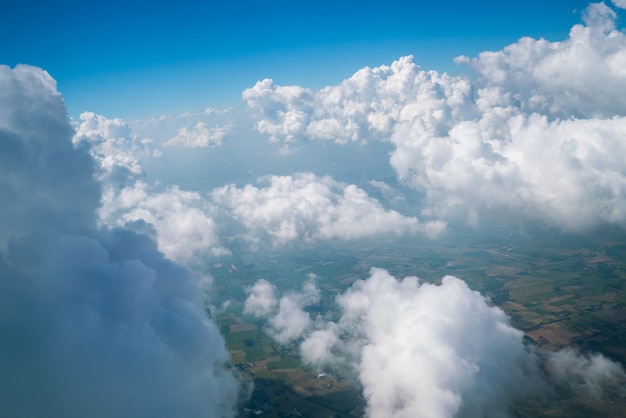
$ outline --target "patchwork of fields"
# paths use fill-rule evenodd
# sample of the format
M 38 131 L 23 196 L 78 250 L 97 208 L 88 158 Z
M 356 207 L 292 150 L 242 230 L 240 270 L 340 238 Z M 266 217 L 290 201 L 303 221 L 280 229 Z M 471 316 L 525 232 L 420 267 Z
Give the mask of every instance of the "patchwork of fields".
M 213 302 L 216 307 L 227 300 L 230 304 L 213 312 L 226 338 L 234 366 L 256 385 L 252 397 L 243 414 L 274 416 L 346 417 L 363 415 L 365 404 L 354 376 L 344 376 L 337 370 L 317 370 L 302 364 L 296 345 L 281 346 L 264 332 L 267 324 L 242 313 L 244 289 L 263 277 L 283 291 L 298 289 L 308 273 L 316 274 L 322 294 L 321 301 L 308 309 L 312 317 L 337 315 L 334 297 L 357 280 L 366 278 L 371 267 L 385 268 L 396 277 L 414 275 L 425 281 L 436 283 L 445 275 L 454 275 L 466 281 L 472 289 L 479 291 L 508 314 L 513 325 L 524 332 L 528 343 L 539 353 L 553 351 L 570 345 L 584 352 L 597 352 L 626 365 L 626 246 L 619 232 L 606 231 L 589 239 L 551 234 L 525 239 L 502 239 L 498 245 L 458 240 L 453 245 L 428 242 L 395 241 L 354 243 L 349 247 L 331 247 L 311 249 L 301 253 L 295 250 L 289 255 L 255 253 L 253 261 L 233 255 L 231 266 L 216 269 L 214 285 L 224 299 Z M 571 394 L 561 394 L 559 403 L 516 405 L 512 415 L 561 417 L 584 416 L 626 416 L 626 393 L 617 391 L 600 400 Z

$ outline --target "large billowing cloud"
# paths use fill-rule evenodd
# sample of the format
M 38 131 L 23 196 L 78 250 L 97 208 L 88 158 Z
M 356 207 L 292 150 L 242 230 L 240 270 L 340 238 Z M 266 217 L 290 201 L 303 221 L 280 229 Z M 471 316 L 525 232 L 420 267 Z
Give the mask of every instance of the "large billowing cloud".
M 210 417 L 234 415 L 233 408 L 238 392 L 237 380 L 226 367 L 228 355 L 216 325 L 207 318 L 196 282 L 188 270 L 164 258 L 150 238 L 125 229 L 99 230 L 96 225 L 101 186 L 94 179 L 96 165 L 85 147 L 74 148 L 64 105 L 53 80 L 46 72 L 30 66 L 0 67 L 0 201 L 0 336 L 0 408 L 5 416 L 24 417 L 56 416 L 61 417 Z
M 97 206 L 100 196 L 100 187 L 91 178 L 94 162 L 84 149 L 74 150 L 71 141 L 46 141 L 48 137 L 65 139 L 72 136 L 72 130 L 66 121 L 65 109 L 53 79 L 46 73 L 27 66 L 18 66 L 13 70 L 5 66 L 0 66 L 0 177 L 0 191 L 2 203 L 0 207 L 0 248 L 7 244 L 9 239 L 29 234 L 32 230 L 77 232 L 95 224 L 95 214 L 92 209 Z
M 523 342 L 523 333 L 512 327 L 507 316 L 499 308 L 490 306 L 480 294 L 469 289 L 463 281 L 451 276 L 445 276 L 440 285 L 421 283 L 415 276 L 397 280 L 384 270 L 373 268 L 368 280 L 358 281 L 348 290 L 337 297 L 340 315 L 337 321 L 307 319 L 309 327 L 300 326 L 300 332 L 288 334 L 292 339 L 305 335 L 300 347 L 303 361 L 316 365 L 348 368 L 359 378 L 367 402 L 367 415 L 371 417 L 506 417 L 511 402 L 531 393 L 540 383 L 535 354 L 527 350 Z M 306 301 L 291 295 L 284 296 L 293 301 L 301 314 Z M 272 329 L 277 328 L 278 313 L 270 314 L 269 324 Z
M 399 177 L 426 195 L 425 214 L 444 217 L 463 216 L 473 225 L 485 220 L 485 213 L 506 209 L 505 216 L 516 215 L 532 219 L 538 219 L 569 229 L 581 229 L 604 222 L 626 226 L 626 165 L 621 157 L 626 151 L 626 118 L 549 121 L 546 116 L 534 114 L 527 117 L 520 115 L 507 119 L 499 138 L 490 136 L 491 132 L 481 128 L 481 122 L 469 121 L 456 125 L 446 137 L 435 137 L 426 130 L 420 120 L 398 126 L 391 139 L 397 148 L 391 153 L 390 161 Z
M 331 139 L 337 142 L 384 140 L 394 145 L 389 162 L 401 180 L 423 194 L 422 209 L 425 216 L 474 225 L 485 224 L 499 218 L 511 220 L 538 220 L 567 229 L 582 229 L 604 223 L 626 226 L 626 164 L 621 156 L 625 153 L 626 98 L 626 35 L 615 27 L 616 13 L 603 3 L 589 5 L 583 14 L 584 24 L 573 26 L 568 39 L 560 42 L 523 38 L 499 51 L 482 53 L 476 58 L 459 57 L 457 61 L 468 65 L 478 73 L 474 79 L 422 71 L 407 56 L 388 66 L 363 69 L 339 85 L 315 91 L 292 86 L 282 88 L 265 79 L 242 95 L 257 118 L 257 129 L 275 141 Z
M 398 280 L 384 270 L 373 268 L 368 279 L 355 282 L 348 290 L 336 297 L 339 312 L 312 320 L 303 308 L 319 301 L 319 293 L 310 280 L 301 294 L 289 292 L 278 301 L 275 288 L 266 281 L 260 281 L 248 290 L 247 310 L 268 320 L 269 333 L 281 343 L 299 342 L 302 360 L 320 368 L 337 367 L 358 379 L 367 403 L 367 417 L 508 417 L 515 402 L 530 405 L 550 392 L 552 385 L 601 398 L 608 388 L 616 389 L 626 381 L 622 366 L 598 354 L 585 356 L 570 348 L 556 352 L 538 355 L 524 343 L 523 333 L 512 326 L 508 316 L 461 280 L 452 276 L 445 276 L 439 285 L 424 283 L 414 276 Z M 287 326 L 284 318 L 295 318 Z M 546 369 L 540 367 L 540 362 L 546 362 Z M 248 309 L 262 305 L 264 309 Z
M 367 415 L 373 417 L 452 417 L 456 415 L 470 417 L 493 417 L 506 416 L 512 400 L 529 392 L 531 385 L 535 380 L 535 356 L 524 348 L 522 333 L 511 326 L 508 317 L 498 308 L 489 306 L 480 294 L 470 290 L 464 282 L 451 276 L 444 277 L 441 285 L 421 284 L 416 277 L 408 277 L 398 281 L 383 270 L 373 269 L 368 280 L 356 282 L 351 289 L 337 298 L 341 311 L 341 319 L 305 340 L 302 345 L 302 357 L 317 363 L 343 356 L 356 368 L 367 402 Z
M 603 3 L 592 3 L 583 13 L 584 25 L 576 25 L 570 30 L 569 38 L 561 42 L 551 42 L 542 39 L 538 40 L 526 37 L 500 51 L 481 53 L 475 60 L 460 56 L 457 61 L 469 63 L 482 76 L 476 84 L 480 88 L 477 103 L 482 111 L 487 106 L 513 106 L 524 112 L 537 112 L 564 118 L 611 117 L 615 115 L 626 116 L 626 34 L 615 29 L 616 13 Z
M 228 210 L 254 234 L 266 234 L 278 245 L 297 240 L 311 241 L 334 239 L 351 239 L 388 233 L 421 233 L 431 236 L 437 236 L 445 227 L 444 223 L 436 221 L 423 224 L 414 217 L 406 217 L 395 211 L 386 209 L 376 200 L 368 196 L 366 192 L 354 185 L 349 185 L 338 182 L 329 177 L 318 177 L 311 173 L 299 173 L 292 176 L 273 176 L 263 179 L 270 184 L 263 189 L 250 185 L 240 188 L 230 185 L 214 190 L 212 194 L 213 200 Z
M 389 66 L 362 69 L 338 86 L 327 87 L 317 92 L 296 86 L 277 86 L 269 79 L 261 81 L 243 93 L 243 98 L 258 119 L 257 126 L 259 132 L 269 135 L 271 140 L 288 142 L 301 139 L 328 139 L 339 143 L 352 142 L 362 142 L 372 139 L 384 139 L 390 134 L 395 123 L 399 121 L 410 121 L 417 117 L 422 118 L 435 132 L 444 132 L 457 120 L 472 111 L 470 107 L 471 86 L 468 80 L 431 71 L 423 71 L 413 62 L 412 57 L 403 57 Z

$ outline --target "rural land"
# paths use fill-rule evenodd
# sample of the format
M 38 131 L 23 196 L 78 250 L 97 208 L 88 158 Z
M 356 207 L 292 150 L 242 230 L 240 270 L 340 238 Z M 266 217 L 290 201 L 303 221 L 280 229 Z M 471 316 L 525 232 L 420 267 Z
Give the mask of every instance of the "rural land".
M 319 303 L 306 309 L 312 315 L 336 316 L 335 296 L 349 287 L 354 281 L 366 278 L 371 267 L 385 268 L 397 278 L 413 275 L 426 282 L 438 283 L 444 275 L 453 275 L 462 279 L 509 315 L 513 326 L 523 331 L 528 346 L 540 353 L 573 346 L 584 352 L 599 353 L 626 365 L 626 247 L 623 231 L 607 229 L 585 237 L 541 230 L 524 236 L 477 239 L 471 234 L 460 234 L 444 243 L 394 238 L 372 241 L 363 240 L 349 244 L 283 251 L 261 250 L 251 251 L 234 236 L 231 240 L 232 248 L 242 248 L 223 262 L 212 266 L 214 278 L 213 289 L 220 299 L 211 301 L 216 306 L 225 301 L 230 302 L 214 314 L 227 341 L 233 365 L 255 388 L 239 416 L 292 417 L 361 417 L 365 411 L 365 403 L 356 379 L 335 369 L 315 369 L 302 363 L 296 344 L 280 345 L 266 333 L 266 323 L 242 312 L 246 288 L 262 277 L 274 284 L 282 291 L 298 290 L 308 273 L 316 274 L 322 295 Z M 616 389 L 601 399 L 569 393 L 559 394 L 557 401 L 513 405 L 511 416 L 557 417 L 626 416 L 626 393 Z

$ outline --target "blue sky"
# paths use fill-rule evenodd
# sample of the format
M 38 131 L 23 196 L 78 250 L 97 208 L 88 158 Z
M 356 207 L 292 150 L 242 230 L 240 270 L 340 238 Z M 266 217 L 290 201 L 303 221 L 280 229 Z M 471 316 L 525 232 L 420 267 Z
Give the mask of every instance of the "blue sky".
M 0 63 L 12 66 L 24 62 L 44 68 L 55 78 L 73 117 L 87 110 L 113 117 L 136 118 L 216 107 L 239 106 L 241 91 L 263 78 L 272 78 L 279 84 L 296 84 L 315 88 L 337 83 L 362 67 L 388 64 L 400 56 L 411 54 L 422 68 L 459 72 L 451 58 L 461 54 L 472 56 L 481 51 L 499 49 L 523 36 L 542 37 L 551 40 L 564 39 L 573 24 L 580 22 L 580 12 L 589 2 L 576 0 L 507 2 L 485 0 L 472 2 L 447 0 L 435 2 L 375 1 L 344 2 L 332 1 L 301 2 L 285 1 L 263 2 L 254 1 L 202 2 L 184 0 L 176 2 L 110 2 L 96 3 L 68 0 L 49 2 L 28 0 L 21 2 L 3 2 L 0 8 L 0 35 L 5 41 L 0 49 Z

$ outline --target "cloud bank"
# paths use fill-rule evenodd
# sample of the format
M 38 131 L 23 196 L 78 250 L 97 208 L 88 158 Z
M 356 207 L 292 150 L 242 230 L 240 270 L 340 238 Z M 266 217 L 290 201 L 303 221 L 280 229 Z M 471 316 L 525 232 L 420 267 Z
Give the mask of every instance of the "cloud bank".
M 508 409 L 513 401 L 529 394 L 540 385 L 536 356 L 523 345 L 523 333 L 513 328 L 507 316 L 499 308 L 489 306 L 480 294 L 469 289 L 463 281 L 451 276 L 444 277 L 440 285 L 424 284 L 414 277 L 397 280 L 384 270 L 372 269 L 370 277 L 355 284 L 336 298 L 341 317 L 335 321 L 318 319 L 314 324 L 307 314 L 308 328 L 302 326 L 299 334 L 291 333 L 291 339 L 305 335 L 300 347 L 303 360 L 312 364 L 347 368 L 357 375 L 367 402 L 367 415 L 371 417 L 508 417 Z M 279 314 L 270 314 L 269 325 L 273 328 L 282 326 L 283 297 Z M 296 311 L 303 313 L 304 300 L 300 300 Z
M 98 229 L 96 225 L 101 188 L 95 179 L 96 164 L 84 144 L 72 145 L 73 131 L 67 120 L 64 104 L 53 79 L 43 70 L 21 64 L 13 69 L 0 65 L 0 199 L 3 203 L 0 207 L 0 332 L 3 342 L 0 346 L 0 405 L 4 415 L 26 417 L 56 416 L 71 417 L 173 417 L 232 416 L 240 384 L 226 367 L 229 357 L 216 325 L 207 318 L 196 282 L 188 270 L 164 258 L 150 238 L 126 229 Z M 113 138 L 123 126 L 114 122 L 109 127 Z
M 510 222 L 540 221 L 567 230 L 582 230 L 602 224 L 625 226 L 626 166 L 623 160 L 626 107 L 626 35 L 616 28 L 616 12 L 604 3 L 590 4 L 583 14 L 583 23 L 573 26 L 566 41 L 553 42 L 542 39 L 523 38 L 499 51 L 483 52 L 475 58 L 459 57 L 455 60 L 475 71 L 475 77 L 455 76 L 420 69 L 409 57 L 403 57 L 389 66 L 362 69 L 340 84 L 316 91 L 296 86 L 277 86 L 270 80 L 262 80 L 242 94 L 256 122 L 256 129 L 273 141 L 293 142 L 325 139 L 344 144 L 383 141 L 393 145 L 389 160 L 399 180 L 423 196 L 422 211 L 424 216 L 467 225 L 481 226 L 496 219 L 506 219 Z
M 368 196 L 365 191 L 355 186 L 338 182 L 328 176 L 318 177 L 311 173 L 299 173 L 292 176 L 271 176 L 263 179 L 269 185 L 262 189 L 249 184 L 240 189 L 232 184 L 212 191 L 212 199 L 227 210 L 253 234 L 252 238 L 258 239 L 259 234 L 269 236 L 277 246 L 296 240 L 308 242 L 338 238 L 346 240 L 389 233 L 399 234 L 410 233 L 420 233 L 432 237 L 436 236 L 445 229 L 445 223 L 435 221 L 421 224 L 416 217 L 406 217 L 395 211 L 386 209 L 376 200 Z
M 409 121 L 419 116 L 435 131 L 444 131 L 466 112 L 471 112 L 470 102 L 471 84 L 467 79 L 422 70 L 413 62 L 412 57 L 403 57 L 389 66 L 362 69 L 337 86 L 329 86 L 317 92 L 297 86 L 277 86 L 269 79 L 257 82 L 255 86 L 244 91 L 242 97 L 258 120 L 256 124 L 258 131 L 269 136 L 270 140 L 290 142 L 295 140 L 314 139 L 332 140 L 338 143 L 363 142 L 373 139 L 384 139 L 390 134 L 395 123 L 399 121 Z

